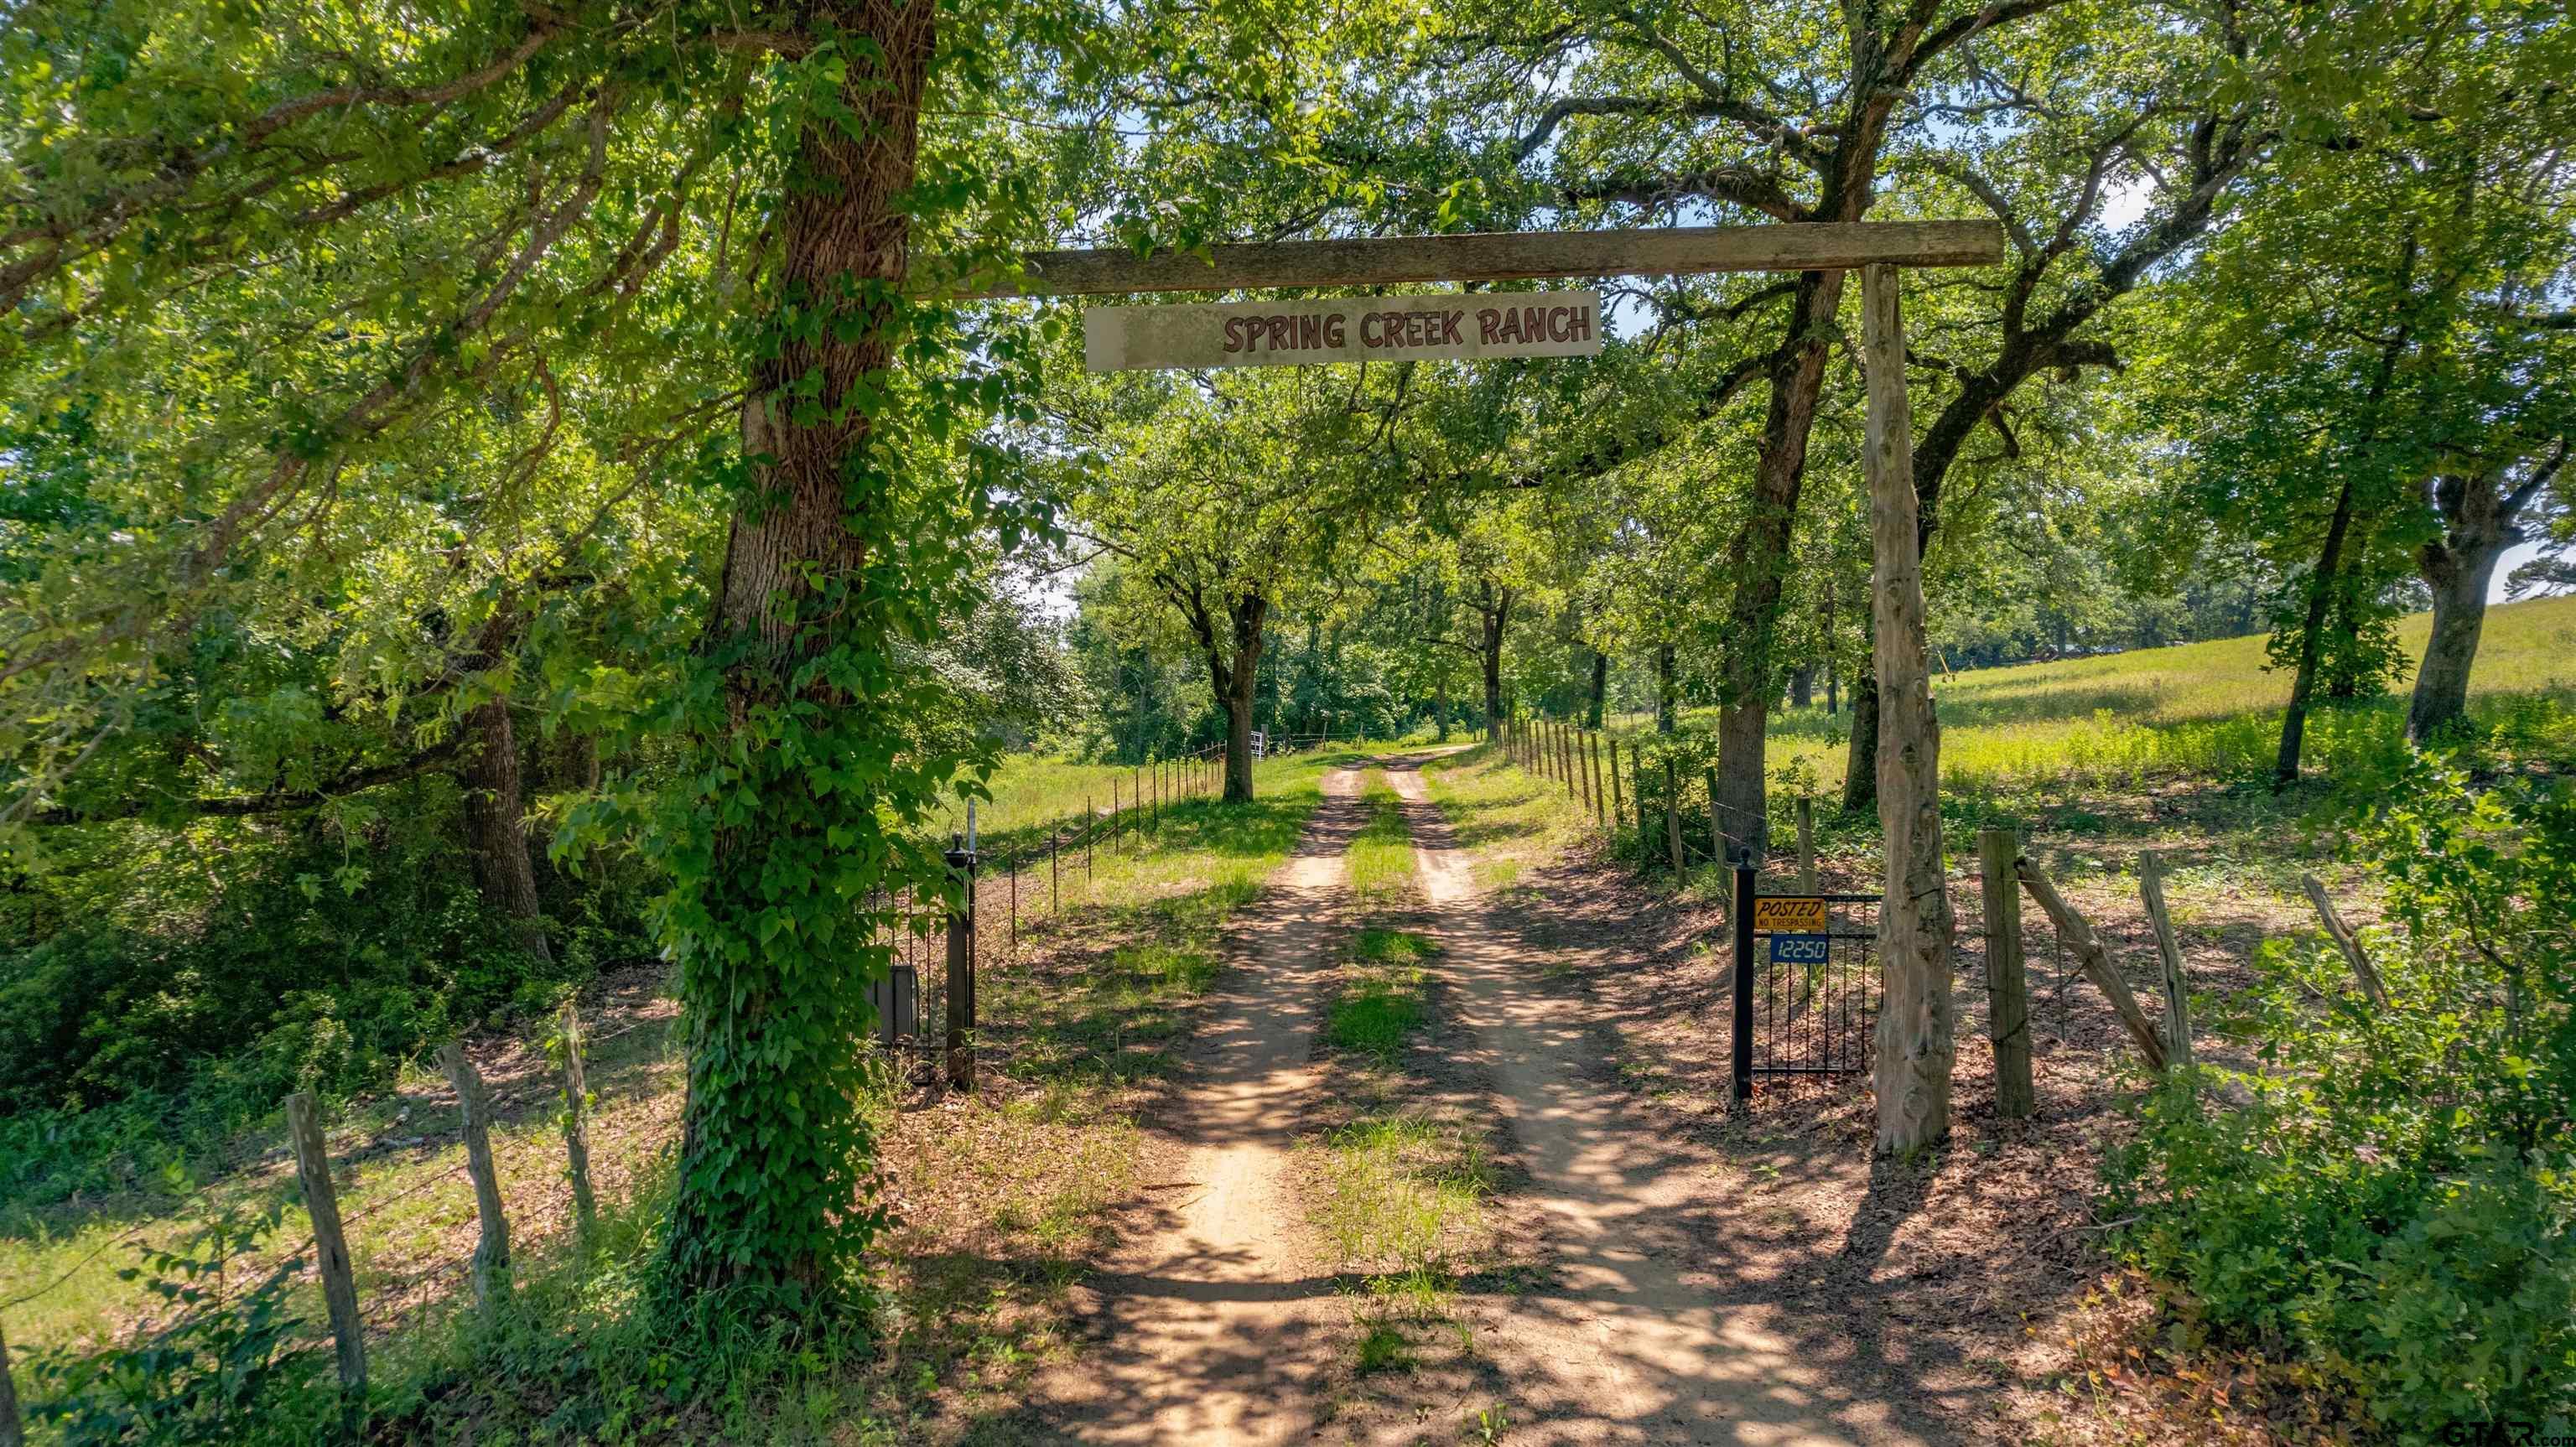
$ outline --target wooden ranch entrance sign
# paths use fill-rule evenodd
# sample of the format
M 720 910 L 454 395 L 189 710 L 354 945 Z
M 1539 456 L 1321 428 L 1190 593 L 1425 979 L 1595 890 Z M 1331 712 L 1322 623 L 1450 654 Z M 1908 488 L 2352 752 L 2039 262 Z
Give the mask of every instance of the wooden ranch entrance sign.
M 1938 732 L 1929 695 L 1905 352 L 1898 293 L 1900 267 L 1991 265 L 2004 259 L 2003 228 L 1990 222 L 1907 222 L 1381 238 L 1218 246 L 1199 254 L 1134 255 L 1115 251 L 1042 252 L 1023 257 L 1023 280 L 978 295 L 1065 295 L 1317 288 L 1743 271 L 1860 271 L 1867 430 L 1863 462 L 1872 501 L 1874 665 L 1881 713 L 1877 771 L 1885 882 L 1878 929 L 1884 992 L 1875 1051 L 1879 1149 L 1913 1150 L 1947 1134 L 1953 1033 L 1938 791 Z M 1533 299 L 1497 293 L 1435 298 L 1132 309 L 1137 313 L 1200 312 L 1199 322 L 1122 322 L 1115 307 L 1092 314 L 1116 338 L 1086 338 L 1092 368 L 1298 364 L 1412 355 L 1551 355 L 1542 351 L 1466 351 L 1470 347 L 1534 346 L 1526 315 L 1516 343 L 1451 310 L 1535 306 Z M 1570 317 L 1542 320 L 1543 345 L 1595 350 L 1601 336 L 1595 304 L 1586 337 L 1575 338 Z
M 1200 369 L 1371 361 L 1587 356 L 1603 350 L 1599 296 L 1591 291 L 1363 297 L 1315 301 L 1089 307 L 1084 312 L 1086 370 L 1093 372 L 1154 369 Z

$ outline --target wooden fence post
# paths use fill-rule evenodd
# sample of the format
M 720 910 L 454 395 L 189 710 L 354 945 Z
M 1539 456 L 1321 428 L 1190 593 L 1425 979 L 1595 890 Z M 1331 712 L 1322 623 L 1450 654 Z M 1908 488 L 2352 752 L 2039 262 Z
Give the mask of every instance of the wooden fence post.
M 1608 818 L 1604 811 L 1608 801 L 1602 794 L 1602 737 L 1597 729 L 1587 729 L 1584 734 L 1584 799 L 1592 810 L 1592 825 Z
M 2312 875 L 2302 875 L 2302 886 L 2318 913 L 2328 935 L 2345 956 L 2365 997 L 2375 1006 L 2385 1010 L 2389 1002 L 2384 982 L 2353 932 L 2341 918 L 2339 912 L 2319 880 Z
M 1653 832 L 1649 823 L 1643 766 L 1642 747 L 1631 743 L 1631 784 L 1637 812 L 1638 831 L 1640 843 L 1640 873 L 1650 873 L 1653 850 Z
M 2075 953 L 2081 969 L 2107 997 L 2152 1070 L 2162 1072 L 2166 1059 L 2163 1037 L 2145 1015 L 2129 987 L 2087 922 L 2061 897 L 2041 871 L 2026 859 L 2016 861 L 2015 874 Z
M 2015 862 L 2020 855 L 2017 832 L 2006 827 L 1981 830 L 1979 840 L 1990 1030 L 1995 1066 L 1998 1116 L 2014 1119 L 2027 1118 L 2035 1112 L 2027 986 Z
M 489 1101 L 482 1080 L 458 1042 L 449 1042 L 439 1050 L 439 1060 L 458 1096 L 463 1116 L 462 1131 L 480 1219 L 480 1234 L 471 1262 L 471 1274 L 478 1306 L 487 1313 L 495 1311 L 508 1293 L 510 1261 L 508 1229 L 489 1142 Z
M 1057 831 L 1052 828 L 1048 837 L 1050 876 L 1050 917 L 1060 912 L 1060 867 L 1059 862 L 1060 846 Z
M 24 1447 L 23 1427 L 8 1361 L 5 1333 L 0 1333 L 0 1447 Z
M 1577 780 L 1579 771 L 1576 767 L 1571 727 L 1560 723 L 1555 730 L 1560 775 L 1564 781 L 1567 796 L 1570 801 L 1579 797 Z
M 315 1097 L 311 1092 L 298 1092 L 287 1097 L 285 1107 L 291 1147 L 297 1159 L 298 1176 L 313 1228 L 317 1268 L 334 1337 L 341 1392 L 341 1427 L 344 1440 L 355 1443 L 363 1427 L 366 1409 L 367 1375 L 362 1322 L 359 1315 L 352 1268 L 336 1200 Z
M 1668 757 L 1665 764 L 1666 786 L 1664 813 L 1669 851 L 1678 887 L 1686 880 L 1686 863 L 1679 824 L 1677 770 L 1675 762 Z
M 1618 762 L 1618 741 L 1614 737 L 1608 741 L 1608 772 L 1611 795 L 1611 819 L 1614 826 L 1624 820 L 1626 810 L 1624 801 Z
M 1801 894 L 1812 895 L 1818 892 L 1813 834 L 1813 800 L 1811 796 L 1801 796 L 1796 802 L 1796 815 L 1799 885 Z
M 2140 893 L 2154 930 L 2162 966 L 2165 1003 L 2164 1037 L 2170 1064 L 2191 1065 L 2193 1045 L 2183 964 L 2163 888 L 2165 870 L 2161 858 L 2152 850 L 2140 854 Z
M 566 1110 L 564 1125 L 568 1169 L 574 1200 L 577 1243 L 587 1244 L 594 1234 L 596 1222 L 595 1196 L 588 1162 L 585 1127 L 586 1083 L 577 1005 L 568 1001 L 561 1012 L 561 1033 L 564 1053 L 563 1088 Z
M 1095 801 L 1092 796 L 1086 794 L 1085 805 L 1085 827 L 1083 841 L 1085 848 L 1085 861 L 1086 879 L 1093 873 L 1093 842 L 1098 830 L 1097 826 L 1098 818 Z

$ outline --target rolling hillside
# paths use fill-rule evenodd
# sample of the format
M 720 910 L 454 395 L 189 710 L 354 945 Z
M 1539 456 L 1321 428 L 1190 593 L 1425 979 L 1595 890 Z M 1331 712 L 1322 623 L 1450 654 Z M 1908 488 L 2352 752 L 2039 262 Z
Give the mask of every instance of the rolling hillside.
M 2062 778 L 2133 780 L 2180 774 L 2241 775 L 2268 768 L 2291 683 L 2287 673 L 2267 670 L 2263 636 L 2248 636 L 2100 657 L 1935 675 L 1945 779 L 1955 787 L 1992 787 Z M 2576 760 L 2576 597 L 2555 597 L 2492 607 L 2472 684 L 2472 713 L 2519 751 Z M 2353 707 L 2320 710 L 2309 725 L 2310 767 L 2331 769 L 2393 746 L 2401 734 L 2410 672 L 2386 697 Z M 1772 749 L 1775 769 L 1808 759 L 1825 787 L 1839 787 L 1847 720 L 1828 716 L 1819 705 L 1775 718 Z M 2420 653 L 2430 615 L 2402 619 L 2399 634 L 2409 653 Z

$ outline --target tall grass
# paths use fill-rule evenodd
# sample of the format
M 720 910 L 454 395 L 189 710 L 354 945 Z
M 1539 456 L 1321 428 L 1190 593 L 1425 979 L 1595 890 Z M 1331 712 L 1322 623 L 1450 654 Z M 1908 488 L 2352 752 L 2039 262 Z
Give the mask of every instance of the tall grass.
M 1955 789 L 1999 788 L 2053 781 L 2130 784 L 2175 777 L 2229 778 L 2264 774 L 2271 766 L 2290 687 L 2288 674 L 2267 669 L 2263 638 L 2245 637 L 2073 660 L 1935 675 L 1944 784 Z M 2536 600 L 2491 608 L 2472 684 L 2471 718 L 2503 750 L 2561 760 L 2576 759 L 2576 596 Z M 2330 772 L 2392 756 L 2401 746 L 2411 672 L 2381 698 L 2319 709 L 2308 725 L 2306 756 L 2310 768 Z M 1830 716 L 1820 706 L 1782 711 L 1773 719 L 1769 761 L 1775 772 L 1805 763 L 1828 792 L 1838 788 L 1847 762 L 1848 715 Z M 2419 614 L 2400 623 L 2400 637 L 2411 654 L 2419 654 L 2430 619 Z M 1713 710 L 1693 710 L 1684 721 L 1695 728 L 1714 724 Z

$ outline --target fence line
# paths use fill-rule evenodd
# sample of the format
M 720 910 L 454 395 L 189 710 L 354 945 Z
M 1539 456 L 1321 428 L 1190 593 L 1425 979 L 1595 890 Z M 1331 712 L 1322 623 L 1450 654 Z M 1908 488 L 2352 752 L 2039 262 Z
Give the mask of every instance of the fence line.
M 1670 873 L 1678 883 L 1700 865 L 1730 866 L 1743 850 L 1758 846 L 1769 862 L 1771 818 L 1720 799 L 1714 768 L 1702 768 L 1700 780 L 1685 779 L 1672 756 L 1650 771 L 1645 746 L 1604 729 L 1590 729 L 1568 721 L 1516 715 L 1506 718 L 1496 743 L 1517 767 L 1563 787 L 1568 798 L 1618 850 L 1628 837 L 1636 841 L 1636 862 L 1644 874 Z M 1795 859 L 1801 890 L 1812 893 L 1816 886 L 1812 796 L 1793 799 L 1796 827 Z M 1702 800 L 1689 801 L 1694 784 L 1701 786 Z
M 353 1232 L 384 1211 L 461 1177 L 473 1183 L 481 1230 L 472 1255 L 373 1285 L 371 1295 L 397 1303 L 380 1332 L 428 1308 L 436 1297 L 426 1288 L 441 1278 L 471 1276 L 479 1310 L 495 1311 L 510 1293 L 507 1208 L 488 1141 L 489 1103 L 479 1073 L 455 1043 L 438 1051 L 448 1084 L 460 1103 L 463 1158 L 341 1217 L 319 1100 L 307 1091 L 288 1096 L 289 1150 L 312 1230 L 281 1253 L 273 1240 L 242 1256 L 265 1276 L 296 1269 L 310 1257 L 323 1288 L 342 1391 L 341 1436 L 355 1442 L 365 1427 L 367 1325 L 350 1248 Z M 1141 848 L 1177 804 L 1222 792 L 1222 745 L 1134 767 L 1132 788 L 1112 793 L 1110 809 L 1092 808 L 1048 826 L 1043 845 L 1006 848 L 998 870 L 977 870 L 974 885 L 979 913 L 998 898 L 1008 924 L 1007 950 L 1016 955 L 1020 880 L 1044 862 L 1050 878 L 1050 911 L 1061 908 L 1061 871 L 1076 863 L 1088 876 L 1103 845 Z M 566 1006 L 559 1041 L 565 1123 L 561 1137 L 567 1196 L 545 1219 L 571 1215 L 577 1244 L 591 1234 L 595 1217 L 589 1181 L 582 1034 L 574 1007 Z M 215 1190 L 276 1170 L 280 1154 L 273 1149 L 240 1159 L 190 1190 L 170 1212 L 103 1241 L 46 1283 L 0 1302 L 0 1313 L 24 1306 L 62 1288 L 106 1254 L 166 1230 Z M 951 918 L 945 897 L 926 898 L 909 887 L 871 900 L 900 960 L 921 972 L 931 931 Z M 0 1331 L 0 1447 L 22 1440 L 5 1333 Z M 222 1303 L 183 1314 L 153 1331 L 147 1340 L 164 1340 Z M 1288 753 L 1310 741 L 1284 741 Z
M 292 1160 L 312 1230 L 280 1253 L 274 1240 L 255 1250 L 232 1253 L 228 1240 L 219 1246 L 271 1280 L 299 1269 L 309 1257 L 323 1290 L 341 1389 L 340 1438 L 355 1443 L 364 1433 L 366 1405 L 366 1327 L 349 1243 L 356 1228 L 395 1206 L 462 1176 L 473 1183 L 482 1237 L 470 1258 L 429 1268 L 376 1289 L 399 1300 L 414 1288 L 444 1275 L 472 1274 L 479 1308 L 496 1310 L 509 1292 L 506 1207 L 488 1140 L 489 1099 L 478 1072 L 456 1042 L 438 1051 L 451 1089 L 458 1096 L 463 1157 L 347 1216 L 341 1215 L 319 1100 L 310 1092 L 295 1092 L 283 1101 Z M 0 1303 L 0 1310 L 15 1309 L 61 1288 L 108 1251 L 170 1226 L 177 1211 L 104 1241 L 46 1284 Z M 23 1438 L 5 1345 L 0 1345 L 0 1443 L 16 1443 Z M 583 1074 L 577 1018 L 568 1005 L 561 1063 L 568 1103 L 582 1089 Z M 587 1186 L 586 1174 L 573 1176 L 574 1163 L 588 1160 L 584 1118 L 576 1111 L 568 1117 L 563 1137 L 567 1182 Z M 221 1299 L 182 1313 L 140 1339 L 158 1343 L 229 1306 Z M 254 1174 L 246 1167 L 211 1179 L 181 1199 L 181 1211 L 221 1186 Z M 426 1310 L 427 1293 L 412 1310 Z

